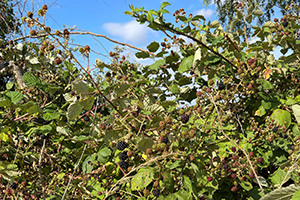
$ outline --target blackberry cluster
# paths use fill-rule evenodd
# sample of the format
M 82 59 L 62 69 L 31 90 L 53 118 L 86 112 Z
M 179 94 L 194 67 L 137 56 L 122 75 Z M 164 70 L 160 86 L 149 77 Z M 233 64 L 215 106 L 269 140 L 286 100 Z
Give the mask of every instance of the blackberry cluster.
M 168 138 L 163 138 L 162 140 L 161 138 L 161 143 L 163 143 L 167 144 L 168 142 Z
M 129 166 L 128 162 L 127 161 L 123 161 L 123 160 L 119 162 L 119 166 L 123 169 L 127 169 Z
M 119 159 L 124 161 L 125 160 L 128 158 L 127 151 L 123 151 L 123 152 L 119 154 Z
M 187 123 L 189 120 L 189 115 L 185 114 L 184 113 L 181 117 L 182 124 L 183 123 Z
M 117 145 L 117 149 L 122 151 L 123 150 L 129 145 L 125 142 L 124 141 L 120 141 Z
M 225 86 L 223 82 L 221 80 L 218 85 L 218 90 L 224 90 L 225 88 Z
M 160 194 L 160 190 L 158 189 L 154 189 L 152 193 L 155 197 L 158 197 Z

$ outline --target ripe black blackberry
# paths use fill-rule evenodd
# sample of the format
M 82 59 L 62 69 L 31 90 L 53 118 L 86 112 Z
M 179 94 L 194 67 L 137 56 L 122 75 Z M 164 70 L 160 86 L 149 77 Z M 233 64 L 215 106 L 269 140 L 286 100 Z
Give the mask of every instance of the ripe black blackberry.
M 43 133 L 40 137 L 41 139 L 45 139 L 46 137 Z
M 160 190 L 158 189 L 154 189 L 152 193 L 155 197 L 158 197 L 160 194 Z
M 121 161 L 120 160 L 119 165 L 122 169 L 126 169 L 130 166 L 129 165 L 127 161 Z
M 117 149 L 122 151 L 123 150 L 129 145 L 125 142 L 124 141 L 120 141 L 117 145 Z
M 278 127 L 275 127 L 272 129 L 275 134 L 278 130 Z
M 17 183 L 13 182 L 10 184 L 10 186 L 12 189 L 16 189 L 17 187 Z
M 161 143 L 163 143 L 167 144 L 168 142 L 168 138 L 163 138 L 162 140 L 161 138 Z
M 185 114 L 184 113 L 181 117 L 182 124 L 183 123 L 187 123 L 189 120 L 189 115 Z
M 288 21 L 286 20 L 285 19 L 282 23 L 282 24 L 285 29 L 288 25 Z
M 126 160 L 128 158 L 127 151 L 124 151 L 119 154 L 119 159 L 122 160 Z
M 218 90 L 224 90 L 225 89 L 225 85 L 224 85 L 223 81 L 220 81 L 218 85 Z
M 83 118 L 85 122 L 91 121 L 90 120 L 90 119 L 86 114 Z

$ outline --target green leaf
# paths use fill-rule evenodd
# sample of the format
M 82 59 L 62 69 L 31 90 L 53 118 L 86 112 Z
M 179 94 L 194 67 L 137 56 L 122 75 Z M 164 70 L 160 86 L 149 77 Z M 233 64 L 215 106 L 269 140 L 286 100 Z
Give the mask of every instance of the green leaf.
M 252 15 L 259 16 L 263 15 L 263 11 L 259 9 L 256 10 L 252 13 L 254 14 Z
M 292 107 L 293 113 L 295 117 L 298 124 L 300 124 L 300 105 L 296 104 L 294 105 L 292 105 Z
M 151 23 L 149 24 L 152 24 L 154 19 L 153 18 L 152 14 L 149 12 L 148 12 L 147 16 L 147 20 Z
M 193 192 L 192 185 L 192 183 L 188 176 L 183 176 L 183 182 L 184 188 L 186 188 L 190 193 Z
M 87 111 L 91 110 L 93 106 L 95 99 L 95 97 L 91 96 L 88 97 L 84 99 L 85 100 L 80 101 L 81 106 Z
M 1 98 L 0 101 L 0 107 L 7 107 L 11 106 L 12 102 L 11 104 L 11 101 L 6 98 Z
M 0 137 L 1 141 L 2 141 L 6 142 L 10 140 L 9 136 L 6 134 L 2 132 L 1 134 L 0 132 Z
M 154 172 L 153 168 L 149 168 L 151 167 L 147 168 L 141 168 L 136 175 L 132 178 L 131 183 L 131 189 L 134 190 L 141 190 L 148 186 L 154 179 Z
M 106 148 L 100 149 L 97 153 L 97 160 L 102 164 L 106 163 L 107 162 L 110 155 L 111 155 L 111 151 L 108 147 L 104 147 Z
M 151 52 L 156 52 L 159 47 L 159 43 L 158 43 L 154 41 L 155 42 L 150 43 L 147 47 L 147 49 Z
M 274 87 L 270 82 L 265 80 L 261 79 L 261 83 L 264 89 L 269 90 L 269 89 L 273 89 Z
M 75 103 L 70 104 L 68 108 L 67 115 L 67 117 L 69 121 L 72 120 L 77 119 L 78 115 L 79 116 L 82 111 L 82 107 L 80 103 L 78 102 L 73 102 Z
M 288 172 L 286 172 L 280 168 L 278 168 L 273 174 L 270 179 L 271 180 L 273 184 L 278 185 L 280 185 L 283 181 L 287 182 L 290 177 L 290 175 L 287 176 L 289 177 L 286 177 L 287 173 Z
M 298 191 L 300 188 L 300 186 L 295 186 L 294 184 L 290 185 L 290 186 L 277 189 L 267 194 L 260 199 L 261 200 L 290 200 L 297 190 Z
M 149 53 L 143 51 L 142 52 L 138 52 L 134 55 L 138 58 L 148 58 L 150 56 Z
M 10 91 L 6 93 L 6 96 L 10 98 L 8 99 L 10 99 L 12 103 L 16 104 L 17 103 L 21 100 L 23 99 L 23 94 L 17 91 Z
M 142 139 L 142 140 L 138 142 L 137 146 L 140 151 L 147 152 L 145 151 L 149 148 L 153 148 L 152 147 L 154 143 L 152 139 Z
M 6 84 L 6 89 L 9 90 L 13 88 L 14 84 L 13 82 L 9 82 L 7 83 Z
M 275 109 L 270 117 L 271 120 L 275 120 L 275 123 L 280 126 L 284 126 L 285 124 L 286 128 L 288 128 L 291 122 L 291 116 L 290 112 L 280 109 L 276 109 L 276 111 Z
M 240 182 L 240 186 L 244 188 L 246 191 L 250 191 L 253 187 L 251 183 L 250 182 L 242 181 Z
M 87 94 L 88 92 L 88 88 L 87 84 L 82 81 L 75 81 L 74 83 L 73 81 L 72 87 L 73 91 L 74 91 L 78 94 Z
M 49 121 L 54 120 L 52 119 L 56 119 L 60 117 L 60 113 L 56 112 L 52 113 L 44 113 L 43 115 L 43 119 Z
M 163 181 L 167 190 L 171 193 L 174 191 L 174 182 L 175 182 L 171 173 L 167 171 L 168 172 L 164 172 L 162 173 L 163 179 Z
M 123 84 L 115 88 L 115 91 L 118 96 L 120 96 L 125 93 L 125 92 L 129 87 L 130 89 L 130 85 L 128 84 Z
M 26 72 L 22 77 L 22 78 L 26 85 L 31 86 L 35 86 L 41 83 L 40 79 L 35 76 L 32 72 Z
M 295 192 L 292 198 L 292 200 L 299 200 L 300 198 L 300 189 L 296 192 Z
M 220 26 L 220 22 L 216 20 L 214 21 L 213 21 L 210 27 L 213 28 L 218 28 Z
M 174 84 L 169 87 L 170 91 L 174 94 L 176 94 L 180 93 L 180 89 L 177 84 Z
M 164 65 L 166 62 L 164 59 L 161 59 L 157 61 L 149 66 L 149 69 L 153 70 L 158 71 L 160 67 Z
M 183 59 L 178 69 L 178 72 L 181 73 L 185 72 L 190 70 L 193 65 L 194 55 L 192 55 L 188 57 Z
M 169 5 L 172 5 L 168 2 L 163 2 L 160 7 L 160 9 L 162 9 Z

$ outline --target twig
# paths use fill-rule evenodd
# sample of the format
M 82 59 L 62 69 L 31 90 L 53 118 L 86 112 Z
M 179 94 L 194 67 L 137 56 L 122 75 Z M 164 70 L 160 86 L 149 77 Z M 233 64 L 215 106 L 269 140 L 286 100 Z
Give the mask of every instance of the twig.
M 44 139 L 43 142 L 43 144 L 40 154 L 38 166 L 39 166 L 39 171 L 40 179 L 42 187 L 43 199 L 45 200 L 45 187 L 43 181 L 42 173 L 41 168 L 41 163 L 43 155 L 43 153 L 45 149 L 46 139 Z
M 78 32 L 74 31 L 75 32 L 71 32 L 68 34 L 86 35 L 90 35 L 98 37 L 101 37 L 106 39 L 114 43 L 119 44 L 123 46 L 127 46 L 133 49 L 134 49 L 145 52 L 153 56 L 155 56 L 157 55 L 153 53 L 148 51 L 134 46 L 126 43 L 120 42 L 119 42 L 108 37 L 106 35 L 93 33 L 88 31 L 83 32 L 77 31 Z M 14 41 L 22 40 L 28 38 L 37 38 L 44 37 L 49 35 L 48 33 L 44 33 L 34 36 L 28 35 L 14 39 L 13 41 L 16 42 Z M 53 34 L 49 34 L 51 35 Z
M 246 151 L 242 148 L 227 135 L 224 131 L 222 125 L 222 123 L 219 111 L 218 110 L 217 106 L 211 94 L 210 96 L 211 100 L 214 105 L 215 108 L 217 113 L 219 125 L 222 133 L 232 144 L 242 151 L 244 155 L 245 155 L 248 162 L 252 171 L 255 176 L 257 182 L 260 188 L 263 195 L 263 196 L 265 195 L 264 190 L 262 187 L 262 186 L 258 178 L 258 176 L 255 170 L 249 157 L 249 156 Z

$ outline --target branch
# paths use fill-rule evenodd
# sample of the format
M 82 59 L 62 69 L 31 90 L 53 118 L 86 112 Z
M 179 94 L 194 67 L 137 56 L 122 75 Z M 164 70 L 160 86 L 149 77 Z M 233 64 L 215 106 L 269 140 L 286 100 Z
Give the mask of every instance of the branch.
M 68 34 L 79 35 L 90 35 L 98 37 L 101 37 L 106 39 L 114 43 L 119 44 L 123 46 L 127 46 L 133 49 L 134 49 L 145 52 L 151 55 L 155 56 L 157 55 L 153 53 L 148 51 L 131 45 L 126 43 L 120 42 L 117 41 L 110 38 L 105 35 L 93 33 L 88 31 L 83 31 L 85 32 L 76 31 L 78 32 L 71 32 Z M 22 40 L 28 38 L 37 38 L 44 37 L 49 35 L 48 33 L 42 33 L 44 34 L 35 35 L 37 36 L 28 35 L 18 38 L 17 38 L 13 40 L 14 42 L 20 40 Z M 55 33 L 50 33 L 50 35 L 51 35 Z

